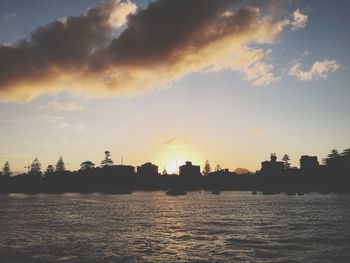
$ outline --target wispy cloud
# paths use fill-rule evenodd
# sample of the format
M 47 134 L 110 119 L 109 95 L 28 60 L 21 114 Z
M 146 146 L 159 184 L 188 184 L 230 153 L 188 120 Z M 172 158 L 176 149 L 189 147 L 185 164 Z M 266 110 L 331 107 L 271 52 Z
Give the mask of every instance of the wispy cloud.
M 293 12 L 292 17 L 292 19 L 290 23 L 291 23 L 291 29 L 294 31 L 302 29 L 306 27 L 308 20 L 308 16 L 304 14 L 303 15 L 299 9 L 297 9 Z
M 314 63 L 309 70 L 303 70 L 301 67 L 301 63 L 299 62 L 295 62 L 291 67 L 289 70 L 288 74 L 295 77 L 299 80 L 304 81 L 308 81 L 320 79 L 326 79 L 330 73 L 332 73 L 336 71 L 340 68 L 340 64 L 335 60 L 324 60 L 322 61 L 318 61 L 314 62 Z
M 39 110 L 52 110 L 60 112 L 67 111 L 80 111 L 84 109 L 84 106 L 75 102 L 66 102 L 68 103 L 61 102 L 57 100 L 54 100 L 39 106 Z
M 175 142 L 177 138 L 178 137 L 174 136 L 162 142 L 162 144 L 166 144 L 167 145 L 171 144 Z
M 104 1 L 98 6 L 87 10 L 81 17 L 67 17 L 55 21 L 32 32 L 29 38 L 9 46 L 0 44 L 0 99 L 7 100 L 27 101 L 45 93 L 53 93 L 65 90 L 98 96 L 104 95 L 135 94 L 166 85 L 192 72 L 214 72 L 224 70 L 230 70 L 242 73 L 244 77 L 254 85 L 267 85 L 280 79 L 273 72 L 273 65 L 265 61 L 272 51 L 265 48 L 265 44 L 273 44 L 290 21 L 277 19 L 278 10 L 267 3 L 262 1 L 252 5 L 248 3 L 237 5 L 235 0 L 214 0 L 178 1 L 160 0 L 152 3 L 145 9 L 139 9 L 130 1 Z M 294 25 L 302 26 L 305 19 L 298 9 L 294 16 Z M 116 29 L 123 30 L 118 36 L 113 36 Z

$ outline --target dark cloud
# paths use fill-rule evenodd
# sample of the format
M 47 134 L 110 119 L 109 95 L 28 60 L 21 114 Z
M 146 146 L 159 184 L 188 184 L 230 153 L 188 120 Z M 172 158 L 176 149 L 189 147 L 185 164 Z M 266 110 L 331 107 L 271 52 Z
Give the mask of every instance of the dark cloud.
M 127 28 L 118 38 L 113 40 L 109 50 L 117 64 L 122 63 L 135 63 L 145 64 L 151 61 L 156 61 L 169 59 L 169 56 L 176 56 L 176 51 L 180 52 L 190 46 L 201 45 L 200 41 L 194 42 L 194 34 L 203 33 L 202 31 L 213 23 L 217 23 L 218 17 L 236 1 L 230 0 L 179 0 L 175 1 L 171 0 L 165 0 L 151 3 L 147 9 L 141 10 L 133 15 L 129 16 Z
M 17 82 L 38 80 L 53 77 L 63 70 L 72 70 L 77 67 L 81 67 L 88 63 L 91 53 L 95 48 L 99 48 L 110 38 L 111 28 L 108 22 L 109 12 L 105 5 L 100 7 L 89 9 L 82 17 L 68 17 L 58 20 L 38 29 L 31 34 L 29 38 L 21 41 L 13 45 L 0 46 L 0 88 L 3 89 L 12 84 Z
M 258 7 L 240 5 L 240 9 L 234 8 L 235 0 L 160 0 L 151 4 L 145 9 L 135 12 L 135 5 L 129 2 L 111 1 L 104 1 L 98 6 L 90 9 L 81 17 L 67 17 L 53 22 L 36 30 L 26 39 L 12 45 L 0 45 L 0 99 L 27 100 L 49 91 L 56 92 L 63 89 L 98 94 L 116 94 L 124 92 L 146 90 L 182 77 L 185 73 L 205 70 L 210 65 L 216 70 L 223 68 L 241 71 L 252 69 L 264 77 L 263 81 L 271 79 L 269 67 L 259 64 L 259 68 L 251 66 L 267 54 L 262 50 L 246 49 L 246 45 L 256 42 L 261 43 L 271 42 L 284 27 L 263 17 Z M 117 26 L 123 32 L 113 38 L 113 33 Z M 246 74 L 247 79 L 256 80 L 256 76 Z M 120 27 L 127 17 L 127 22 L 124 28 Z M 249 63 L 248 58 L 254 58 Z

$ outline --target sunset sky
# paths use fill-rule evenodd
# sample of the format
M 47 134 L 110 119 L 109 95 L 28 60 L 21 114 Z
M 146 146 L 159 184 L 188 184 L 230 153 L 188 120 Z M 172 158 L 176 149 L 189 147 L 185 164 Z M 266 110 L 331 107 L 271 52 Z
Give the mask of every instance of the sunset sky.
M 350 147 L 350 30 L 350 1 L 273 1 L 191 0 L 128 1 L 14 0 L 0 0 L 0 166 L 8 160 L 14 172 L 25 171 L 25 166 L 37 156 L 45 169 L 48 164 L 55 164 L 61 155 L 69 170 L 79 169 L 81 161 L 90 160 L 99 165 L 107 149 L 115 163 L 119 163 L 122 155 L 125 163 L 137 166 L 149 160 L 173 173 L 176 164 L 189 160 L 202 166 L 207 158 L 213 167 L 218 163 L 224 168 L 244 167 L 254 171 L 260 168 L 260 163 L 274 151 L 280 159 L 286 152 L 291 158 L 292 165 L 298 166 L 301 154 L 317 155 L 320 161 L 334 148 L 341 150 Z

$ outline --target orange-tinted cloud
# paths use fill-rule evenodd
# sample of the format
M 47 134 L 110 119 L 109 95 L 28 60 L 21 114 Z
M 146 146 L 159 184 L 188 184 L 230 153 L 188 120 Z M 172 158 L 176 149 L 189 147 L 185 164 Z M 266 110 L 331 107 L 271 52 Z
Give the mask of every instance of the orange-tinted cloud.
M 308 16 L 302 13 L 301 12 L 299 9 L 297 9 L 293 12 L 292 16 L 291 27 L 293 31 L 298 30 L 306 27 L 306 25 L 308 21 Z
M 303 81 L 307 81 L 321 79 L 325 79 L 328 77 L 329 73 L 332 73 L 338 70 L 340 66 L 336 60 L 325 60 L 323 61 L 316 61 L 309 70 L 305 70 L 301 69 L 301 66 L 299 62 L 295 64 L 290 68 L 289 73 L 290 76 L 294 76 L 298 79 Z
M 62 18 L 36 30 L 29 38 L 11 45 L 0 45 L 0 99 L 23 101 L 28 100 L 45 93 L 54 93 L 64 90 L 74 93 L 97 96 L 106 95 L 133 94 L 160 87 L 189 73 L 202 71 L 211 72 L 223 70 L 231 70 L 241 72 L 246 79 L 256 85 L 266 85 L 279 79 L 272 72 L 273 65 L 262 61 L 271 51 L 249 46 L 253 44 L 272 44 L 288 22 L 284 20 L 276 20 L 275 11 L 263 12 L 260 5 L 251 6 L 242 4 L 237 5 L 235 0 L 201 0 L 183 1 L 161 0 L 152 3 L 145 9 L 139 9 L 131 2 L 104 1 L 97 7 L 88 9 L 82 16 Z M 114 31 L 118 29 L 123 31 L 116 37 Z

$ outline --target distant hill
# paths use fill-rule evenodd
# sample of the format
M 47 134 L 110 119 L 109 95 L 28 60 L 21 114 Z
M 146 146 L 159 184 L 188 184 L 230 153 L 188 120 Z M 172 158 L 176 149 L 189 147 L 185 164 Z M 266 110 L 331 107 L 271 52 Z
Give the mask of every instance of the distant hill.
M 253 173 L 251 171 L 245 168 L 236 168 L 234 171 L 234 173 L 239 174 L 244 174 Z

